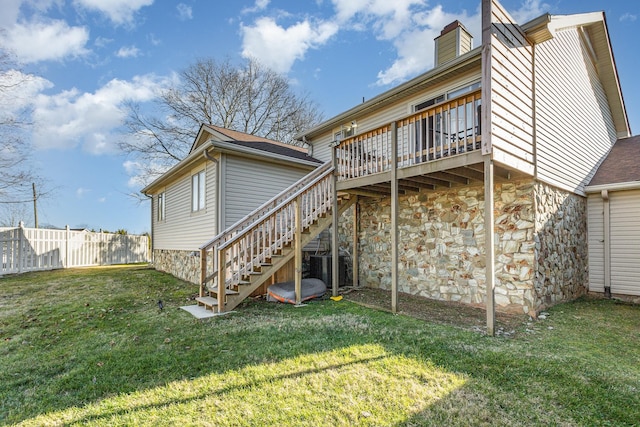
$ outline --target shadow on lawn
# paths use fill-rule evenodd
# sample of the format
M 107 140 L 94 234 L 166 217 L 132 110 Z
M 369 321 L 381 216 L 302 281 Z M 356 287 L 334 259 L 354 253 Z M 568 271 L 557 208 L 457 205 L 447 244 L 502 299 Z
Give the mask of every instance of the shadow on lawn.
M 398 355 L 430 363 L 447 373 L 461 374 L 469 379 L 465 384 L 427 407 L 421 406 L 400 425 L 449 424 L 467 425 L 470 419 L 479 424 L 494 425 L 571 424 L 596 423 L 631 424 L 640 407 L 636 389 L 607 372 L 607 368 L 591 369 L 592 359 L 581 360 L 561 350 L 569 342 L 549 343 L 545 340 L 531 341 L 492 339 L 480 334 L 389 314 L 371 316 L 369 309 L 347 303 L 317 302 L 306 310 L 261 302 L 247 304 L 235 314 L 198 322 L 176 307 L 184 303 L 184 292 L 174 297 L 165 290 L 165 311 L 159 313 L 153 297 L 147 306 L 127 306 L 124 316 L 132 316 L 132 327 L 116 329 L 114 346 L 108 344 L 110 337 L 105 338 L 105 345 L 94 349 L 70 368 L 42 380 L 51 382 L 43 387 L 21 385 L 30 402 L 47 401 L 48 409 L 33 407 L 12 421 L 31 421 L 45 413 L 61 413 L 74 407 L 79 407 L 78 418 L 66 422 L 79 423 L 98 422 L 134 411 L 161 409 L 168 405 L 187 404 L 214 394 L 223 396 L 245 387 L 257 387 L 269 381 L 297 378 L 341 367 L 335 365 L 270 376 L 215 388 L 208 388 L 184 398 L 170 398 L 104 410 L 99 403 L 115 396 L 133 395 L 183 381 L 196 382 L 211 375 L 222 375 L 262 364 L 283 363 L 300 356 L 336 351 L 352 346 L 378 344 L 390 355 Z M 170 330 L 171 342 L 157 342 L 159 335 L 147 336 L 158 330 Z M 342 365 L 377 362 L 383 356 L 374 356 Z M 75 393 L 75 399 L 55 399 L 55 393 Z M 156 284 L 166 279 L 154 271 L 148 280 Z M 167 289 L 181 284 L 169 279 Z M 95 323 L 95 333 L 106 333 Z M 158 292 L 151 287 L 140 291 Z

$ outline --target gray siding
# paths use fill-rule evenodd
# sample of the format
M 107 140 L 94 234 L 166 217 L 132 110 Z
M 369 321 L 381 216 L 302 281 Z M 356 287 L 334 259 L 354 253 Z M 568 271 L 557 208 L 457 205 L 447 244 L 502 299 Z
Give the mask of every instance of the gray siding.
M 520 29 L 498 2 L 494 0 L 492 10 L 491 65 L 490 69 L 491 89 L 491 149 L 496 160 L 533 175 L 534 154 L 533 141 L 533 54 L 532 48 Z
M 603 209 L 604 205 L 600 194 L 590 194 L 587 200 L 588 220 L 588 233 L 589 273 L 589 291 L 596 292 L 604 292 L 604 220 Z
M 224 220 L 225 227 L 232 225 L 260 205 L 309 173 L 310 171 L 289 166 L 269 163 L 227 155 L 224 159 Z
M 584 185 L 590 181 L 598 164 L 617 138 L 608 102 L 594 65 L 576 28 L 558 32 L 553 39 L 536 46 L 535 72 L 536 76 L 536 99 L 537 139 L 536 154 L 538 179 L 566 190 L 584 194 Z
M 165 188 L 166 199 L 165 204 L 165 220 L 157 222 L 157 195 L 154 195 L 153 205 L 154 237 L 154 249 L 193 250 L 198 250 L 199 246 L 207 241 L 217 234 L 216 193 L 216 165 L 212 162 L 204 163 L 206 171 L 206 208 L 198 212 L 191 212 L 191 172 L 184 175 Z M 192 169 L 192 173 L 202 168 L 202 167 Z

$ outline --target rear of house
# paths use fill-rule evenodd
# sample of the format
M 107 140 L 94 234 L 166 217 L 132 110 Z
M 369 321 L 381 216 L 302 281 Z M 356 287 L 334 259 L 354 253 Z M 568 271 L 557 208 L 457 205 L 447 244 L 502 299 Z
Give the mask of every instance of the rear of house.
M 299 136 L 312 144 L 314 156 L 326 161 L 334 155 L 338 174 L 337 190 L 359 196 L 353 218 L 342 222 L 342 248 L 357 257 L 359 285 L 393 290 L 409 293 L 447 301 L 458 301 L 536 316 L 544 307 L 585 294 L 588 284 L 587 204 L 585 187 L 615 140 L 630 134 L 603 12 L 562 16 L 544 15 L 524 25 L 517 25 L 497 1 L 483 1 L 483 19 L 492 21 L 484 27 L 483 46 L 470 50 L 464 24 L 453 23 L 445 28 L 437 41 L 436 58 L 446 58 L 432 70 L 339 115 Z M 437 51 L 451 45 L 441 41 L 451 33 L 458 44 L 453 53 Z

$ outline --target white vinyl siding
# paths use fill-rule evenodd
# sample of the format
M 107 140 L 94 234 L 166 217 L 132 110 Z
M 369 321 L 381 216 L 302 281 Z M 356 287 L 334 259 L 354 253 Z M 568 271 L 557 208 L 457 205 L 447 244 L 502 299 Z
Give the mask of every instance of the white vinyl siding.
M 269 163 L 228 155 L 223 158 L 225 162 L 224 183 L 224 227 L 232 225 L 256 208 L 310 172 L 309 170 L 291 167 L 285 165 Z
M 154 249 L 188 250 L 193 251 L 198 250 L 199 246 L 209 240 L 217 234 L 216 197 L 216 164 L 209 161 L 206 165 L 206 170 L 205 174 L 206 180 L 205 188 L 206 192 L 205 202 L 205 209 L 198 212 L 192 212 L 192 174 L 188 173 L 177 179 L 165 188 L 165 221 L 157 222 L 157 212 L 154 212 Z
M 611 269 L 611 294 L 640 295 L 640 190 L 622 191 L 610 192 Z
M 604 292 L 604 212 L 603 214 L 604 204 L 600 194 L 590 194 L 587 200 L 588 220 L 588 233 L 589 273 L 589 290 L 593 292 Z
M 491 70 L 491 107 L 491 148 L 497 161 L 531 174 L 534 170 L 533 108 L 533 49 L 519 28 L 498 2 L 494 1 L 492 11 Z
M 629 190 L 627 191 L 609 191 L 609 228 L 610 268 L 611 272 L 610 283 L 612 294 L 640 296 L 640 190 Z M 606 206 L 599 194 L 593 194 L 588 197 L 589 268 L 589 291 L 604 292 L 605 280 L 605 233 L 604 210 Z
M 535 54 L 537 139 L 536 154 L 538 179 L 566 190 L 584 194 L 584 185 L 590 181 L 599 163 L 616 139 L 616 133 L 606 96 L 590 56 L 576 28 L 561 31 L 555 34 L 553 39 L 537 45 Z

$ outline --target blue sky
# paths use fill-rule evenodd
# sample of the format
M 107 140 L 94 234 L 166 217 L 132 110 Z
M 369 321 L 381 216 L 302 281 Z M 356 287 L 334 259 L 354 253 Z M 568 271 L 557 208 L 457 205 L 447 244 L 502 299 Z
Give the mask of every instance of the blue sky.
M 127 194 L 140 190 L 135 163 L 118 152 L 117 141 L 126 136 L 122 134 L 123 101 L 130 99 L 149 104 L 159 88 L 176 78 L 176 73 L 202 56 L 237 61 L 250 56 L 286 75 L 295 90 L 308 93 L 328 118 L 433 67 L 433 39 L 448 22 L 458 19 L 475 35 L 475 47 L 480 43 L 480 0 L 247 0 L 221 1 L 199 0 L 168 1 L 152 0 L 0 0 L 0 43 L 13 51 L 23 71 L 37 76 L 13 96 L 15 105 L 31 104 L 33 129 L 27 136 L 33 147 L 33 162 L 52 187 L 57 187 L 54 197 L 41 201 L 38 211 L 40 224 L 114 230 L 124 228 L 135 233 L 150 231 L 149 203 L 137 204 Z M 501 2 L 521 24 L 544 13 L 569 14 L 604 10 L 632 131 L 640 130 L 640 103 L 637 73 L 640 68 L 637 40 L 640 35 L 640 3 L 626 0 L 505 0 Z M 25 223 L 34 223 L 30 210 L 25 208 Z

